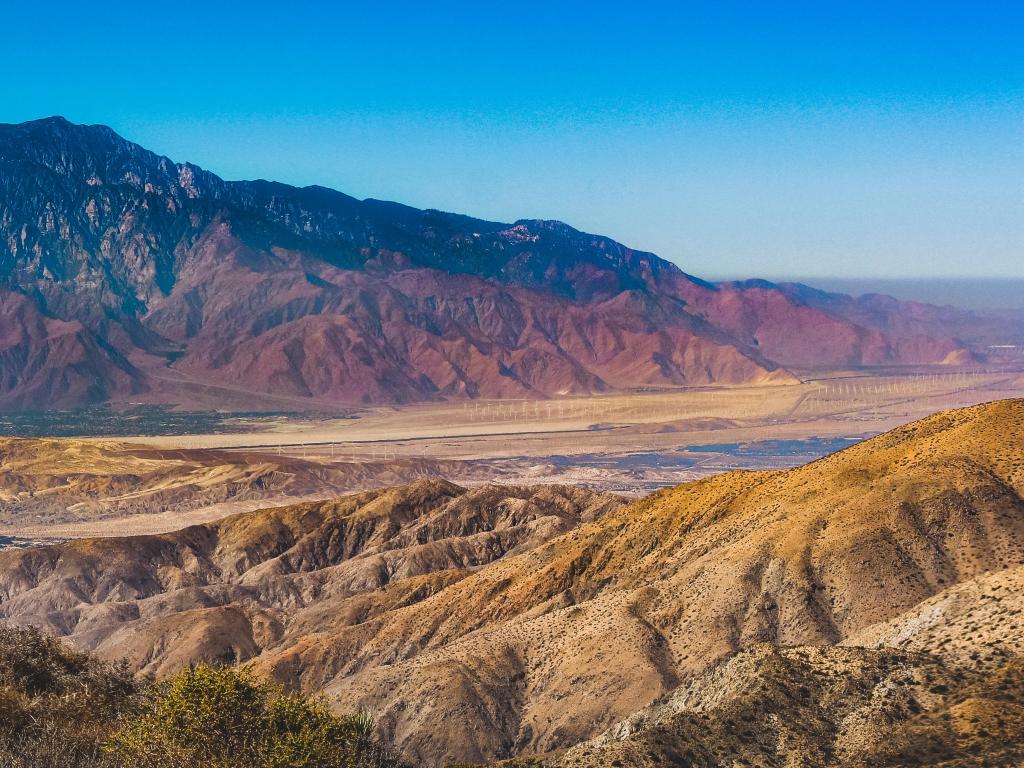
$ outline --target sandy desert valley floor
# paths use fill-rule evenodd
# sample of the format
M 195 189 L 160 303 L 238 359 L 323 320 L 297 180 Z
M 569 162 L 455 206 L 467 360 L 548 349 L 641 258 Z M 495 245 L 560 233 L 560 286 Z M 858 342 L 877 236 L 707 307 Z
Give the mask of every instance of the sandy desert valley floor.
M 75 438 L 63 447 L 114 442 L 124 450 L 145 450 L 168 459 L 183 451 L 245 465 L 294 461 L 315 479 L 280 490 L 210 497 L 208 503 L 189 498 L 122 508 L 102 515 L 67 514 L 25 515 L 24 492 L 7 491 L 0 504 L 19 505 L 18 522 L 0 520 L 0 538 L 9 545 L 42 540 L 163 532 L 288 500 L 323 498 L 342 492 L 383 486 L 421 475 L 439 474 L 466 486 L 485 482 L 574 484 L 631 496 L 733 469 L 771 469 L 800 465 L 890 429 L 938 411 L 1024 394 L 1024 368 L 1010 364 L 996 367 L 954 369 L 943 367 L 841 371 L 803 375 L 799 385 L 686 389 L 539 400 L 474 401 L 395 407 L 375 407 L 325 416 L 224 414 L 223 430 L 210 415 L 171 414 L 164 424 L 147 425 L 149 434 Z M 200 485 L 234 482 L 220 464 L 208 469 Z M 317 488 L 316 472 L 330 472 L 334 482 Z M 117 411 L 110 413 L 114 431 L 131 431 L 131 421 L 117 426 Z M 62 434 L 76 431 L 74 415 L 60 425 Z M 151 434 L 165 429 L 186 434 Z

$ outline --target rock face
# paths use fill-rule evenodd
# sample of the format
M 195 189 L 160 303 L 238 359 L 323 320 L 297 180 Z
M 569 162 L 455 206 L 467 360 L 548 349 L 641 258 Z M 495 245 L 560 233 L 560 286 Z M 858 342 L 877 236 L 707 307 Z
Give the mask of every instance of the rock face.
M 108 658 L 127 657 L 136 668 L 162 673 L 199 659 L 244 660 L 286 685 L 325 693 L 344 708 L 366 707 L 409 758 L 429 766 L 556 750 L 605 734 L 599 741 L 566 755 L 567 765 L 661 765 L 690 760 L 697 765 L 733 765 L 721 755 L 738 754 L 763 765 L 880 765 L 866 747 L 890 723 L 918 712 L 971 727 L 968 714 L 1003 701 L 986 680 L 1018 674 L 1020 601 L 1014 596 L 1024 558 L 1024 401 L 1012 400 L 941 413 L 794 470 L 730 473 L 665 490 L 628 505 L 615 497 L 564 487 L 484 487 L 468 490 L 437 479 L 318 503 L 244 514 L 162 536 L 77 541 L 52 547 L 0 552 L 0 617 L 40 625 Z M 696 741 L 715 712 L 758 721 L 747 729 L 718 729 L 704 752 Z M 911 729 L 899 749 L 922 749 L 921 732 Z M 1003 727 L 986 715 L 979 728 L 990 734 Z M 834 702 L 823 717 L 813 707 L 822 700 Z M 969 742 L 949 738 L 950 755 Z M 750 744 L 736 741 L 748 729 Z
M 183 382 L 220 385 L 234 392 L 320 402 L 403 402 L 444 397 L 518 397 L 606 391 L 621 388 L 793 381 L 786 368 L 941 362 L 964 348 L 942 322 L 905 326 L 879 324 L 832 303 L 765 283 L 715 285 L 690 277 L 660 258 L 553 221 L 492 222 L 372 200 L 361 201 L 322 187 L 296 188 L 264 181 L 227 182 L 199 168 L 155 155 L 101 126 L 79 126 L 54 118 L 0 128 L 0 408 L 47 407 L 126 399 L 177 402 L 189 398 Z

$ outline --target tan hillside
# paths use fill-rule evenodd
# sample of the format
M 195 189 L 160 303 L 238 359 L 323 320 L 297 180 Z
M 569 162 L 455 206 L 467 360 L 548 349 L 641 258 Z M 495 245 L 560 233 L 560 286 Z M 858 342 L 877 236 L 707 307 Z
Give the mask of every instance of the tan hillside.
M 1020 567 L 992 573 L 958 584 L 919 604 L 900 616 L 868 628 L 849 639 L 848 644 L 870 647 L 889 646 L 929 652 L 956 666 L 989 668 L 1000 665 L 1009 658 L 1024 657 L 1024 568 Z
M 142 513 L 186 510 L 223 502 L 311 495 L 323 497 L 359 489 L 408 482 L 422 476 L 446 474 L 485 477 L 496 474 L 492 469 L 456 461 L 405 459 L 394 461 L 326 464 L 256 451 L 170 450 L 123 442 L 58 439 L 0 438 L 0 525 L 16 531 L 41 524 L 91 520 Z
M 780 648 L 762 644 L 742 652 L 677 689 L 667 700 L 626 719 L 593 741 L 573 748 L 549 764 L 554 768 L 656 768 L 667 765 L 715 768 L 740 765 L 813 768 L 908 766 L 1019 766 L 1024 758 L 1024 660 L 1016 657 L 987 672 L 957 670 L 929 654 L 832 646 Z
M 442 483 L 420 483 L 392 491 L 245 515 L 167 536 L 74 544 L 0 555 L 0 615 L 41 624 L 109 657 L 126 654 L 142 669 L 165 671 L 197 658 L 251 659 L 257 669 L 310 692 L 322 690 L 346 707 L 366 706 L 409 759 L 432 765 L 555 750 L 589 739 L 701 675 L 737 652 L 766 643 L 783 646 L 836 644 L 907 612 L 939 592 L 991 572 L 1024 565 L 1024 401 L 1005 401 L 936 415 L 798 469 L 773 472 L 734 472 L 660 492 L 628 506 L 586 492 L 561 489 L 462 489 Z M 829 665 L 884 664 L 884 653 L 819 650 Z M 780 664 L 798 663 L 783 652 Z
M 588 743 L 573 748 L 550 764 L 557 768 L 601 768 L 679 764 L 713 767 L 734 765 L 869 766 L 939 765 L 948 766 L 1017 766 L 1024 762 L 1024 566 L 985 574 L 953 586 L 896 617 L 858 632 L 839 646 L 774 647 L 760 644 L 685 682 L 663 701 L 628 717 Z
M 332 666 L 339 670 L 327 692 L 374 708 L 411 755 L 474 760 L 526 750 L 548 751 L 588 737 L 673 689 L 684 676 L 699 673 L 736 650 L 760 642 L 791 645 L 835 643 L 870 625 L 897 615 L 957 581 L 1024 561 L 1022 432 L 1024 428 L 1024 402 L 1012 401 L 941 414 L 796 470 L 761 473 L 731 473 L 658 493 L 516 559 L 499 562 L 418 605 L 377 622 L 368 645 L 346 632 L 261 656 L 258 663 L 287 681 L 302 682 L 292 670 Z M 428 723 L 447 716 L 468 726 L 455 734 L 437 734 Z M 404 702 L 428 697 L 432 708 L 408 709 Z
M 404 487 L 238 515 L 164 535 L 82 540 L 34 549 L 0 551 L 0 616 L 70 637 L 78 646 L 97 650 L 114 659 L 126 656 L 135 667 L 153 672 L 167 672 L 199 659 L 244 661 L 275 645 L 339 626 L 357 625 L 396 607 L 419 601 L 505 554 L 525 550 L 624 504 L 619 498 L 569 487 L 544 486 L 536 488 L 488 486 L 469 491 L 442 480 L 423 480 Z

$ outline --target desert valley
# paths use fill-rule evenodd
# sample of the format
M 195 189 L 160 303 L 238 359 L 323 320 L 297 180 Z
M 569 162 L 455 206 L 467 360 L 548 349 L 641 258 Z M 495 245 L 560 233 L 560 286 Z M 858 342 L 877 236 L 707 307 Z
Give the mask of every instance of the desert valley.
M 468 471 L 456 461 L 416 466 L 413 459 L 380 458 L 377 477 L 355 477 L 327 462 L 221 449 L 157 450 L 123 442 L 45 441 L 51 487 L 39 483 L 38 442 L 4 447 L 6 475 L 24 489 L 4 506 L 13 522 L 19 509 L 59 509 L 101 528 L 105 536 L 0 550 L 0 615 L 11 624 L 40 628 L 102 658 L 160 678 L 199 663 L 241 665 L 290 689 L 324 696 L 338 708 L 371 712 L 384 737 L 413 765 L 464 764 L 535 755 L 552 765 L 727 765 L 739 758 L 755 765 L 1010 765 L 1021 757 L 1024 608 L 1020 602 L 1024 547 L 1024 400 L 1010 400 L 939 413 L 792 470 L 724 471 L 639 498 L 577 486 L 515 483 L 510 473 L 462 486 L 433 475 Z M 159 517 L 166 533 L 115 537 L 116 524 L 130 530 L 139 509 L 162 508 L 211 494 L 288 491 L 331 497 L 242 512 L 173 531 L 174 512 Z M 351 494 L 347 485 L 395 483 L 404 471 L 423 475 L 405 484 Z
M 123 703 L 179 694 L 195 675 L 241 674 L 327 707 L 314 717 L 367 717 L 380 748 L 340 738 L 326 763 L 299 754 L 288 766 L 345 765 L 756 766 L 1016 765 L 1024 755 L 1024 316 L 820 291 L 797 283 L 703 281 L 656 257 L 551 221 L 492 222 L 267 182 L 227 182 L 190 164 L 174 164 L 100 127 L 54 119 L 0 127 L 0 223 L 7 249 L 0 267 L 0 405 L 0 618 L 13 634 L 0 639 L 0 707 L 45 725 L 51 700 L 115 686 L 97 711 L 121 712 L 61 735 L 3 742 L 9 759 L 31 768 L 53 760 L 57 742 L 68 765 L 286 765 L 177 746 L 139 763 L 126 713 L 167 705 Z M 170 680 L 153 693 L 132 693 L 137 680 Z

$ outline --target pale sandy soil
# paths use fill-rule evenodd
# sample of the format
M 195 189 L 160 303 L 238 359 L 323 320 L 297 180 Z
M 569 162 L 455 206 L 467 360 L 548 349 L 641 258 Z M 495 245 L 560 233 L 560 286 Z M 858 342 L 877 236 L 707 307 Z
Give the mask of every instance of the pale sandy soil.
M 500 482 L 578 484 L 633 496 L 731 469 L 759 469 L 795 466 L 818 457 L 813 451 L 707 452 L 689 451 L 693 446 L 816 438 L 862 439 L 944 409 L 1024 395 L 1024 376 L 1019 372 L 932 371 L 884 373 L 840 372 L 810 376 L 801 385 L 686 390 L 539 401 L 500 401 L 373 408 L 363 411 L 358 419 L 318 420 L 278 420 L 268 427 L 265 421 L 248 433 L 125 438 L 124 442 L 144 443 L 164 448 L 260 448 L 272 455 L 294 456 L 334 466 L 414 458 L 455 459 L 502 468 Z M 263 499 L 212 505 L 186 511 L 134 514 L 129 518 L 20 527 L 17 531 L 0 531 L 21 536 L 70 538 L 165 532 L 244 510 L 273 506 L 275 499 Z M 467 469 L 467 476 L 448 478 L 464 485 L 476 484 L 480 475 Z
M 358 419 L 280 421 L 272 427 L 245 433 L 131 438 L 127 440 L 169 447 L 202 448 L 269 447 L 294 456 L 365 460 L 403 454 L 438 458 L 482 459 L 597 452 L 645 450 L 723 442 L 877 433 L 943 409 L 1024 394 L 1024 375 L 1019 372 L 925 372 L 883 375 L 858 372 L 819 374 L 799 385 L 680 390 L 668 392 L 623 394 L 542 401 L 494 401 L 366 409 Z

